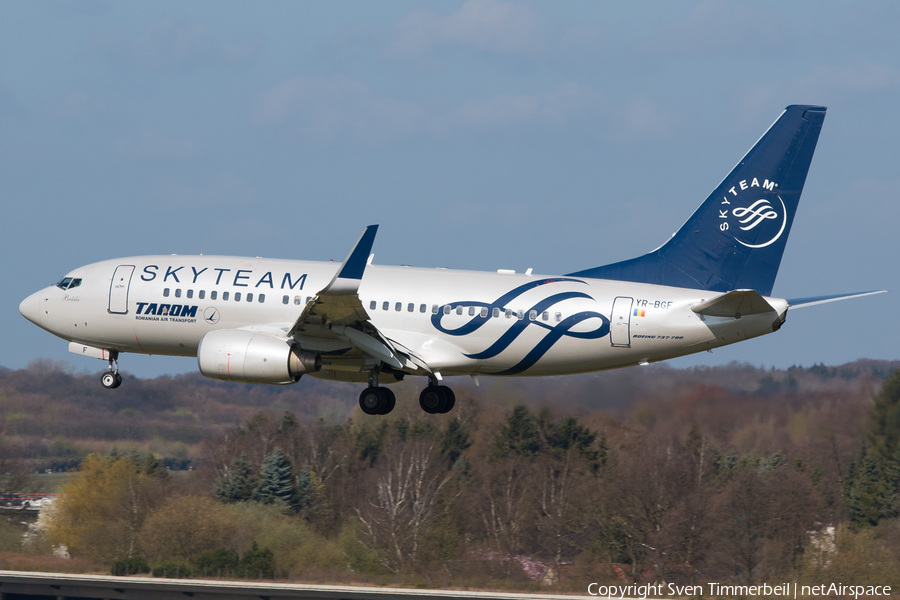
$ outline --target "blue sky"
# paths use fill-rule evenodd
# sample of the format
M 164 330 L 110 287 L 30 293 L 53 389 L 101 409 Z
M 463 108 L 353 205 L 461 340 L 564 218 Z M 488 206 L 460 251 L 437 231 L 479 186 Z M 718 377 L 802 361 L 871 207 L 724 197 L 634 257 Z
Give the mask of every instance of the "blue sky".
M 367 224 L 380 223 L 374 262 L 484 270 L 533 268 L 538 273 L 563 273 L 630 258 L 657 247 L 684 221 L 788 104 L 826 104 L 828 113 L 773 295 L 796 297 L 884 288 L 894 293 L 793 312 L 779 334 L 673 362 L 673 366 L 720 364 L 734 360 L 767 366 L 838 364 L 860 358 L 898 359 L 898 216 L 900 113 L 900 4 L 893 2 L 518 2 L 471 0 L 464 2 L 264 2 L 0 2 L 0 250 L 4 256 L 0 294 L 0 365 L 17 369 L 38 358 L 69 361 L 78 369 L 100 370 L 102 363 L 67 354 L 66 343 L 31 325 L 17 313 L 20 300 L 80 265 L 117 256 L 202 253 L 341 260 Z M 194 359 L 126 356 L 122 368 L 146 377 L 195 370 Z

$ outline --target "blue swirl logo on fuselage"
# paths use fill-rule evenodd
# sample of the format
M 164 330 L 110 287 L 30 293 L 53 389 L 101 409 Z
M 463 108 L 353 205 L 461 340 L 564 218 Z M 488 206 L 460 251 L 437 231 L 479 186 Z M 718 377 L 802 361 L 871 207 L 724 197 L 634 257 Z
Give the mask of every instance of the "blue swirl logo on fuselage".
M 521 373 L 533 366 L 558 340 L 565 336 L 583 339 L 597 339 L 609 334 L 609 321 L 607 317 L 595 311 L 581 311 L 552 324 L 541 320 L 532 320 L 527 317 L 515 320 L 510 328 L 489 347 L 481 352 L 465 355 L 469 358 L 484 359 L 495 357 L 507 348 L 530 326 L 534 325 L 548 330 L 544 337 L 518 364 L 496 375 L 512 375 Z M 447 304 L 453 308 L 462 307 L 474 307 L 480 310 L 465 323 L 456 328 L 447 328 L 442 325 L 442 319 L 450 314 L 442 311 L 432 316 L 431 320 L 434 327 L 445 334 L 453 336 L 466 336 L 478 330 L 490 320 L 493 309 L 506 311 L 509 302 L 529 291 L 541 286 L 561 282 L 586 283 L 582 280 L 567 278 L 550 278 L 527 283 L 512 290 L 491 303 L 472 301 L 454 302 Z M 583 292 L 568 291 L 546 296 L 524 312 L 535 311 L 540 314 L 562 301 L 577 298 L 595 300 Z M 599 318 L 602 324 L 594 331 L 580 332 L 572 332 L 571 329 L 581 322 L 592 318 Z M 481 308 L 487 308 L 486 316 L 481 315 Z

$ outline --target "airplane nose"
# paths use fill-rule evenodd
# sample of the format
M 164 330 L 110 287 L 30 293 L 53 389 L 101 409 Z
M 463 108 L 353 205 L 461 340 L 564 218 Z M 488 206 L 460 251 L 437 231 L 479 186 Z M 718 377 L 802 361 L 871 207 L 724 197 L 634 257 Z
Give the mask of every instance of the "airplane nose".
M 40 325 L 40 293 L 36 293 L 29 296 L 20 303 L 19 308 L 20 313 L 27 319 L 33 323 Z

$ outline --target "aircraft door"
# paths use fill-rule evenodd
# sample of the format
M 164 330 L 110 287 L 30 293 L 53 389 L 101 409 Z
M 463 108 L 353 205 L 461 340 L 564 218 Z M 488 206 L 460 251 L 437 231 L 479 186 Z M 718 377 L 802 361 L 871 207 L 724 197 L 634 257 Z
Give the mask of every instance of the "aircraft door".
M 614 301 L 611 318 L 610 329 L 610 337 L 611 345 L 615 347 L 630 347 L 630 325 L 631 311 L 633 303 L 633 298 L 629 297 L 617 297 Z
M 119 265 L 115 271 L 111 283 L 109 298 L 108 312 L 114 314 L 127 314 L 128 310 L 128 298 L 131 279 L 135 268 L 133 265 Z

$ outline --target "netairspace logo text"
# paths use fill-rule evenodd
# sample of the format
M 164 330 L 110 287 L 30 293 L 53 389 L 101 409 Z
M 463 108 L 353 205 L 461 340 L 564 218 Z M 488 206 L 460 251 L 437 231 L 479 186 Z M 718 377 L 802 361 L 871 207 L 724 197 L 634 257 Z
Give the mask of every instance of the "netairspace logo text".
M 891 594 L 891 586 L 878 586 L 844 585 L 840 583 L 823 584 L 810 586 L 793 583 L 784 583 L 776 585 L 763 584 L 759 585 L 724 585 L 716 583 L 708 583 L 704 585 L 649 584 L 643 585 L 604 585 L 590 583 L 587 590 L 589 595 L 610 598 L 639 598 L 643 600 L 650 598 L 697 596 L 701 596 L 705 593 L 711 596 L 773 596 L 798 598 L 829 595 L 853 597 L 855 599 L 868 596 L 887 596 Z

